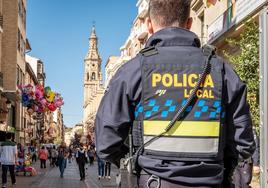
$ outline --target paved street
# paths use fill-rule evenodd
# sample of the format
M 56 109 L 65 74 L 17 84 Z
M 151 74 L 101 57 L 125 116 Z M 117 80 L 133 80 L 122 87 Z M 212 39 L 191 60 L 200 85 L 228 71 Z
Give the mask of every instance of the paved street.
M 100 188 L 105 187 L 114 188 L 118 187 L 116 185 L 116 181 L 115 177 L 117 173 L 117 171 L 116 167 L 112 165 L 111 168 L 111 179 L 106 179 L 104 178 L 99 180 L 98 177 L 98 173 L 97 162 L 94 162 L 94 165 L 90 166 L 89 165 L 86 173 L 87 177 L 85 182 L 88 188 Z
M 80 181 L 78 166 L 74 160 L 73 163 L 68 163 L 65 171 L 64 178 L 60 178 L 59 173 L 59 169 L 55 167 L 54 169 L 49 167 L 45 169 L 39 169 L 39 162 L 33 165 L 38 170 L 38 175 L 33 177 L 17 176 L 17 183 L 16 187 L 19 188 L 104 188 L 102 187 L 116 188 L 115 176 L 116 174 L 116 167 L 112 166 L 111 176 L 111 180 L 105 179 L 98 179 L 97 163 L 95 161 L 94 165 L 88 167 L 86 171 L 86 181 Z M 8 177 L 8 188 L 11 187 L 10 177 Z

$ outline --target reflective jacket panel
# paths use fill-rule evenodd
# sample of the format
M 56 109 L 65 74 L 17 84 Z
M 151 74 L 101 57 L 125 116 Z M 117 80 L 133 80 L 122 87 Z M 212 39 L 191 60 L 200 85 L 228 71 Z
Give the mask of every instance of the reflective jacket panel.
M 165 132 L 165 129 L 180 108 L 185 105 L 187 100 L 195 87 L 204 67 L 206 59 L 200 49 L 192 53 L 185 53 L 185 47 L 157 47 L 158 54 L 147 57 L 142 55 L 142 98 L 141 103 L 138 107 L 136 117 L 141 113 L 142 119 L 143 139 L 145 143 L 152 138 Z M 196 93 L 196 97 L 188 107 L 180 120 L 176 122 L 172 128 L 166 133 L 151 143 L 145 146 L 145 153 L 149 155 L 156 155 L 162 157 L 173 159 L 184 158 L 200 161 L 200 158 L 206 158 L 212 160 L 218 157 L 220 146 L 220 137 L 222 129 L 221 119 L 224 117 L 222 98 L 223 78 L 223 62 L 214 60 L 210 62 L 210 67 L 209 71 L 200 87 Z M 193 63 L 192 59 L 199 59 Z

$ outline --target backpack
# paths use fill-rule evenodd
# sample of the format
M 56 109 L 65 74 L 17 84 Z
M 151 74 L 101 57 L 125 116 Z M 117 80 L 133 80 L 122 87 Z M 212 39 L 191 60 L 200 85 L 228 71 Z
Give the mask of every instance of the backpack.
M 51 153 L 51 157 L 54 158 L 56 158 L 58 154 L 58 152 L 54 149 L 52 149 Z

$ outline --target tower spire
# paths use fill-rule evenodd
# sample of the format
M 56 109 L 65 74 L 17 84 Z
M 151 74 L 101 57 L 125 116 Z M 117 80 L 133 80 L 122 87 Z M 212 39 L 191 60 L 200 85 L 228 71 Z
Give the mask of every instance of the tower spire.
M 93 21 L 92 31 L 91 32 L 90 39 L 92 39 L 97 38 L 96 34 L 95 21 Z
M 91 33 L 89 39 L 89 49 L 85 59 L 100 59 L 100 56 L 98 50 L 98 38 L 96 34 L 96 30 L 95 25 L 94 23 L 91 30 Z

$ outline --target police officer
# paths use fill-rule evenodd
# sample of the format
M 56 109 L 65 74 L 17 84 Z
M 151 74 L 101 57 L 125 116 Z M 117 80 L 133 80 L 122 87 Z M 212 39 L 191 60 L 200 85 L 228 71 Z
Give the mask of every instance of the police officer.
M 149 17 L 146 22 L 150 36 L 144 49 L 134 58 L 123 65 L 112 79 L 99 107 L 95 123 L 97 152 L 100 158 L 110 161 L 119 166 L 119 161 L 130 151 L 126 141 L 130 131 L 133 136 L 133 144 L 136 152 L 137 164 L 139 171 L 139 187 L 201 187 L 208 188 L 221 187 L 223 183 L 224 171 L 224 160 L 225 152 L 229 152 L 235 162 L 246 160 L 251 157 L 255 147 L 252 131 L 252 124 L 248 105 L 246 101 L 246 87 L 231 67 L 220 58 L 213 54 L 212 50 L 203 51 L 200 47 L 200 41 L 196 35 L 189 30 L 192 24 L 192 18 L 190 18 L 191 0 L 150 0 L 149 7 Z M 178 118 L 173 121 L 177 114 Z

